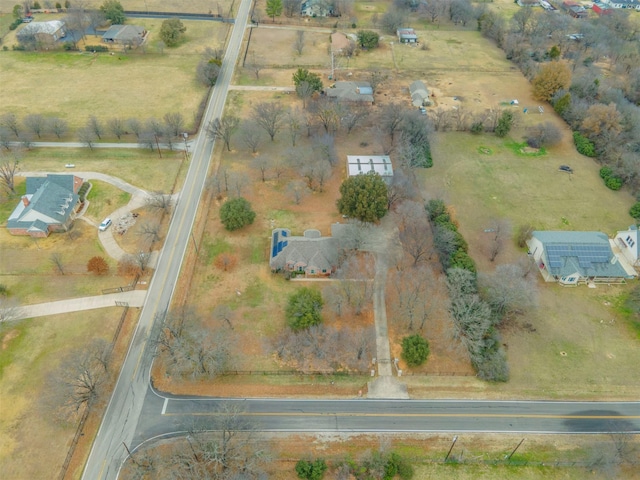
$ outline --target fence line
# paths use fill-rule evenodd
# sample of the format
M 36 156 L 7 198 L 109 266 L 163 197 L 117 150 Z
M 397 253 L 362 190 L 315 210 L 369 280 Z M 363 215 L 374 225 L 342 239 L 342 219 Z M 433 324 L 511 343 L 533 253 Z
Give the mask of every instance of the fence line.
M 123 286 L 110 288 L 102 290 L 102 294 L 106 294 L 119 293 L 126 292 L 134 290 L 140 278 L 140 274 L 137 274 L 134 278 L 130 284 Z
M 80 438 L 83 435 L 82 430 L 83 430 L 91 408 L 87 405 L 84 410 L 73 438 L 59 476 L 59 480 L 64 480 L 68 470 L 71 461 Z M 114 348 L 121 331 L 129 309 L 128 303 L 124 302 L 118 306 L 123 306 L 124 308 L 108 349 L 108 352 L 106 356 L 106 363 L 109 365 Z M 140 276 L 136 276 L 132 284 L 133 284 L 134 289 Z
M 221 376 L 285 376 L 289 375 L 294 376 L 334 376 L 338 377 L 343 376 L 371 376 L 370 370 L 364 371 L 344 371 L 322 370 L 308 370 L 304 371 L 298 370 L 229 370 L 221 373 Z M 475 377 L 476 373 L 462 372 L 441 372 L 419 373 L 406 373 L 403 371 L 402 376 L 416 376 L 424 377 L 437 376 L 441 377 L 446 376 L 466 376 Z

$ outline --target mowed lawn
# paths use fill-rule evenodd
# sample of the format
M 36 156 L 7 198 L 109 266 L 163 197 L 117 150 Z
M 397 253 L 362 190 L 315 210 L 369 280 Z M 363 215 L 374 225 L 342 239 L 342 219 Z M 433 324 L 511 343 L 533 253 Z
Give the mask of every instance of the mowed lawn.
M 50 172 L 70 174 L 75 171 L 66 168 L 65 164 L 70 163 L 75 165 L 75 170 L 85 172 L 99 172 L 119 178 L 139 188 L 149 191 L 171 192 L 181 176 L 181 167 L 185 155 L 181 152 L 164 151 L 161 159 L 158 154 L 147 149 L 104 149 L 100 148 L 92 150 L 85 148 L 35 148 L 25 152 L 20 162 L 20 172 Z
M 120 52 L 94 54 L 87 52 L 25 52 L 5 51 L 0 56 L 0 102 L 2 113 L 11 112 L 22 118 L 30 113 L 61 117 L 68 122 L 72 130 L 83 126 L 91 114 L 104 121 L 113 117 L 138 119 L 143 121 L 150 117 L 161 118 L 168 112 L 182 113 L 188 128 L 192 128 L 195 113 L 207 89 L 196 81 L 196 67 L 205 48 L 223 46 L 227 25 L 220 22 L 184 21 L 187 28 L 185 43 L 174 49 L 164 47 L 163 53 L 157 53 L 157 44 L 161 21 L 142 20 L 136 23 L 150 30 L 146 55 L 138 52 L 124 54 Z M 12 33 L 5 38 L 4 44 L 13 44 Z M 90 43 L 97 43 L 100 39 L 89 39 Z
M 536 228 L 550 230 L 600 230 L 610 235 L 632 223 L 627 211 L 634 199 L 626 192 L 614 192 L 605 188 L 598 174 L 598 166 L 593 160 L 577 154 L 568 141 L 539 157 L 520 156 L 494 136 L 448 133 L 438 135 L 438 142 L 434 149 L 434 166 L 420 175 L 426 197 L 443 197 L 452 208 L 481 272 L 490 272 L 499 264 L 526 259 L 526 252 L 518 249 L 510 239 L 494 263 L 488 262 L 486 253 L 487 229 L 494 218 L 509 220 L 514 232 L 520 225 L 531 224 Z M 501 395 L 530 396 L 548 398 L 592 398 L 602 396 L 637 399 L 640 383 L 640 352 L 637 341 L 631 330 L 616 314 L 613 306 L 616 296 L 634 286 L 599 286 L 595 290 L 582 287 L 571 289 L 544 282 L 539 278 L 539 308 L 519 318 L 502 332 L 511 370 L 511 381 L 504 385 L 489 386 L 489 391 Z M 558 171 L 559 164 L 570 164 L 575 172 L 572 176 Z M 491 154 L 479 153 L 479 147 L 490 150 Z

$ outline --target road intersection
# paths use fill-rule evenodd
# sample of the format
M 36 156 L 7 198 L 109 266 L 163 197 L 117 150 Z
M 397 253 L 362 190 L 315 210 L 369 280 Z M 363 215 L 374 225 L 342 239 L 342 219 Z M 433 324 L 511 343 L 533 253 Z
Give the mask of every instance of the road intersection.
M 226 399 L 176 397 L 155 392 L 149 384 L 153 353 L 149 339 L 153 326 L 168 308 L 176 285 L 212 157 L 213 141 L 201 130 L 191 148 L 191 163 L 174 211 L 169 230 L 129 349 L 83 473 L 83 480 L 116 479 L 128 453 L 153 439 L 186 433 L 194 418 L 201 419 L 205 428 L 211 427 L 218 407 L 222 401 L 241 402 L 246 412 L 264 431 L 319 432 L 524 432 L 553 433 L 640 432 L 640 402 L 554 402 L 375 400 L 368 399 L 338 400 Z M 203 125 L 222 115 L 231 78 L 239 53 L 252 1 L 241 0 L 217 83 L 213 90 L 203 118 Z

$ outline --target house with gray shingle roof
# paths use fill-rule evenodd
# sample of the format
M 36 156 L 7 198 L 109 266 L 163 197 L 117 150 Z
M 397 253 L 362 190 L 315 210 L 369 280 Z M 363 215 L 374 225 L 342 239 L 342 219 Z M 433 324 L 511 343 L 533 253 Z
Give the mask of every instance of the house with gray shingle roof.
M 607 235 L 600 232 L 552 231 L 534 231 L 531 238 L 528 242 L 529 252 L 546 282 L 557 282 L 562 285 L 573 286 L 583 283 L 620 283 L 635 276 L 624 268 L 612 249 Z
M 7 230 L 13 235 L 28 235 L 34 237 L 47 237 L 50 232 L 63 232 L 68 230 L 75 217 L 76 209 L 79 199 L 78 191 L 83 183 L 82 179 L 73 175 L 60 175 L 50 174 L 45 177 L 27 177 L 26 182 L 26 192 L 10 216 L 7 222 Z
M 345 101 L 372 104 L 374 101 L 373 90 L 369 82 L 359 82 L 339 81 L 325 91 L 327 97 L 335 99 L 339 101 Z
M 53 21 L 41 22 L 32 22 L 25 25 L 17 34 L 18 40 L 24 39 L 33 36 L 38 42 L 45 43 L 53 43 L 66 36 L 65 22 L 58 20 L 51 20 Z
M 113 25 L 102 35 L 102 41 L 106 43 L 113 43 L 123 45 L 138 45 L 143 42 L 147 34 L 147 30 L 140 26 L 130 25 Z
M 427 106 L 431 104 L 428 90 L 424 83 L 420 80 L 416 80 L 410 84 L 409 89 L 410 94 L 412 99 L 412 104 L 416 107 Z
M 273 272 L 295 272 L 299 274 L 303 273 L 307 277 L 328 277 L 337 270 L 340 248 L 340 236 L 345 232 L 344 225 L 334 223 L 331 227 L 332 236 L 323 237 L 320 231 L 315 229 L 305 230 L 302 236 L 292 236 L 290 230 L 285 228 L 277 228 L 272 231 L 270 255 L 270 267 Z

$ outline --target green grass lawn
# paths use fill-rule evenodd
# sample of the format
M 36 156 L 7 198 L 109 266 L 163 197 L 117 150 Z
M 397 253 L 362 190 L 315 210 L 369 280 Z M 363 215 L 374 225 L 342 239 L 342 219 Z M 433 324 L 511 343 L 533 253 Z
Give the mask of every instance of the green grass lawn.
M 74 163 L 77 171 L 93 171 L 108 174 L 121 179 L 137 187 L 151 191 L 171 192 L 176 181 L 184 156 L 181 152 L 163 152 L 163 158 L 159 158 L 158 154 L 147 149 L 97 149 L 91 150 L 84 148 L 75 149 L 71 148 L 43 149 L 36 148 L 26 152 L 21 162 L 21 171 L 46 171 L 71 173 L 63 166 L 67 163 Z
M 90 203 L 86 216 L 99 223 L 105 217 L 117 209 L 125 205 L 129 202 L 131 195 L 110 184 L 92 179 L 92 187 L 88 195 L 87 199 Z

